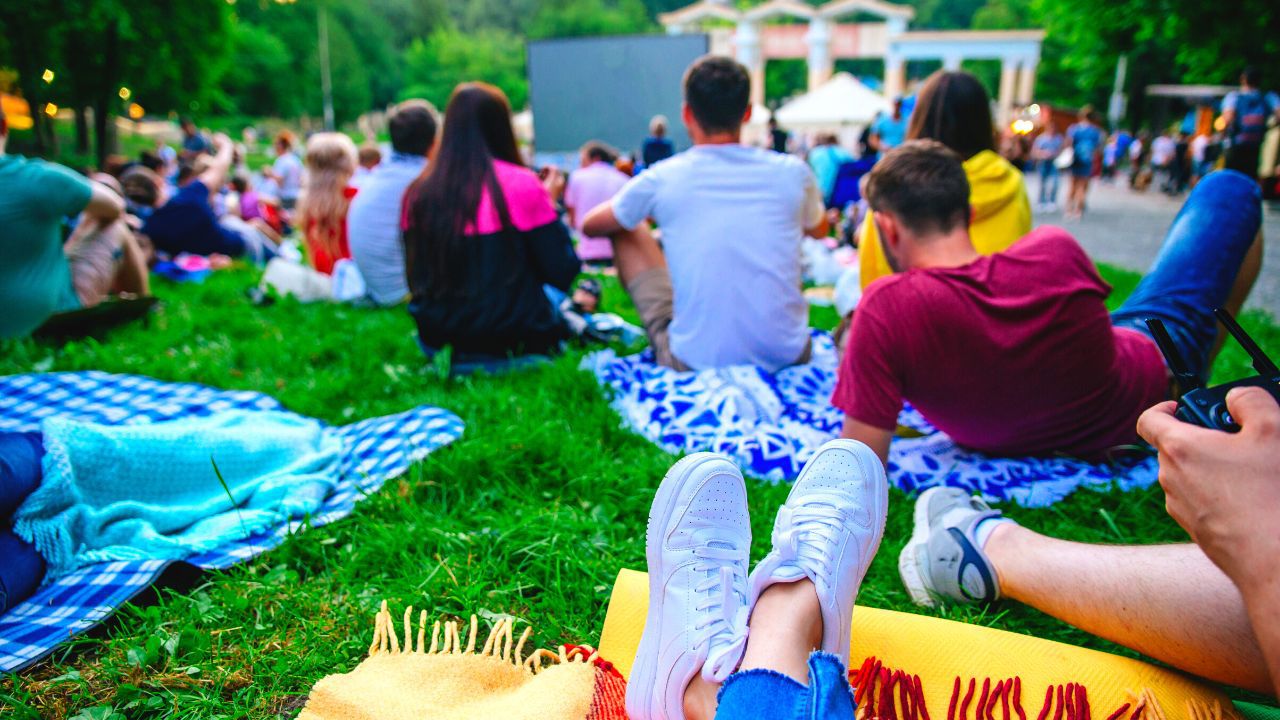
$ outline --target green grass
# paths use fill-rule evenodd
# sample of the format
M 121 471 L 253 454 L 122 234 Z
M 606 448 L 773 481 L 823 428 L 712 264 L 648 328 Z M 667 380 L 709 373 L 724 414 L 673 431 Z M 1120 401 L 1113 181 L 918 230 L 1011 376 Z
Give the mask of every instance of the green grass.
M 434 615 L 511 615 L 535 624 L 538 645 L 597 641 L 614 576 L 621 567 L 644 568 L 643 530 L 653 490 L 674 458 L 622 428 L 590 375 L 577 369 L 582 350 L 572 351 L 547 368 L 516 376 L 450 380 L 420 358 L 411 321 L 403 310 L 373 310 L 285 301 L 264 309 L 249 305 L 242 291 L 257 278 L 250 270 L 219 273 L 202 286 L 177 286 L 157 281 L 163 304 L 148 326 L 120 329 L 105 344 L 90 340 L 54 348 L 28 342 L 0 344 L 0 373 L 97 369 L 271 393 L 292 410 L 341 424 L 429 403 L 452 409 L 468 423 L 465 437 L 389 483 L 345 520 L 307 532 L 249 563 L 202 577 L 193 590 L 160 592 L 156 604 L 124 607 L 98 636 L 74 639 L 32 670 L 0 680 L 0 716 L 23 718 L 271 717 L 292 714 L 317 678 L 354 667 L 368 648 L 374 612 L 381 600 L 427 608 Z M 1163 495 L 1156 489 L 1126 494 L 1083 491 L 1048 510 L 1016 511 L 1018 520 L 1054 535 L 1090 542 L 1148 543 L 1187 539 L 1163 511 Z M 884 544 L 859 598 L 866 605 L 916 612 L 897 579 L 895 559 L 910 530 L 911 503 L 894 491 Z M 1118 648 L 1022 606 L 1007 604 L 988 609 L 947 608 L 940 615 L 1111 651 Z M 749 480 L 756 559 L 765 553 L 772 516 L 788 488 Z M 1280 352 L 1280 331 L 1258 312 L 1243 318 L 1265 348 Z M 1222 377 L 1242 374 L 1248 365 L 1231 345 L 1221 361 Z M 606 305 L 630 315 L 632 311 L 615 282 L 606 282 Z M 1106 270 L 1122 295 L 1138 276 Z M 831 311 L 814 311 L 814 324 L 828 328 L 836 319 Z

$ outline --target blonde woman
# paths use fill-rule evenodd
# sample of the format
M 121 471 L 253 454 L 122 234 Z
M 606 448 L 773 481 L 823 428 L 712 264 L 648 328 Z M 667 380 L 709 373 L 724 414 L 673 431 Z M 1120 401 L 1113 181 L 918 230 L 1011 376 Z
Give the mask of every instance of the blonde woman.
M 305 160 L 307 174 L 296 210 L 296 226 L 303 231 L 308 254 L 315 269 L 323 274 L 331 274 L 335 263 L 341 259 L 350 258 L 346 224 L 346 218 L 350 201 L 357 191 L 349 185 L 357 164 L 357 149 L 353 141 L 344 134 L 327 132 L 314 134 L 306 143 Z

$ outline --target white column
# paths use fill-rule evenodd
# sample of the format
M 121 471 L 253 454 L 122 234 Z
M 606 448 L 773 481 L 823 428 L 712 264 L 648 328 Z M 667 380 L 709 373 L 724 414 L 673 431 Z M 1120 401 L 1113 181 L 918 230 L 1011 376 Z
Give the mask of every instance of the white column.
M 1018 76 L 1018 89 L 1016 95 L 1016 102 L 1020 105 L 1024 106 L 1033 102 L 1035 98 L 1035 87 L 1037 67 L 1037 61 L 1033 58 L 1023 59 Z
M 885 56 L 884 85 L 883 91 L 884 97 L 891 102 L 903 95 L 905 87 L 905 60 L 891 49 Z
M 830 45 L 831 35 L 829 21 L 820 17 L 816 17 L 809 21 L 809 28 L 805 38 L 808 49 L 808 90 L 812 91 L 830 79 L 834 70 L 834 63 L 831 56 Z
M 1017 69 L 1017 60 L 1010 58 L 1002 58 L 1001 71 L 997 104 L 997 116 L 996 120 L 999 127 L 1003 128 L 1010 120 L 1016 91 Z
M 737 61 L 747 68 L 751 79 L 751 92 L 750 99 L 753 104 L 763 104 L 765 96 L 764 79 L 764 63 L 760 47 L 759 28 L 753 23 L 745 20 L 738 23 L 734 37 L 735 54 Z

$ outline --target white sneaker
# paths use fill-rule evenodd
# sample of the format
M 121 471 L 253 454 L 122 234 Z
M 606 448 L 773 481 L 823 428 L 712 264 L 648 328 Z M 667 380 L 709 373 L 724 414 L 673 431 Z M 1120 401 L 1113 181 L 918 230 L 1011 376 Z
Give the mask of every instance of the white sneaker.
M 872 450 L 862 443 L 844 438 L 827 442 L 805 465 L 777 516 L 772 535 L 773 549 L 754 569 L 749 580 L 751 607 L 768 586 L 808 578 L 815 586 L 822 611 L 823 627 L 822 651 L 838 656 L 847 666 L 850 649 L 850 631 L 853 608 L 858 590 L 883 536 L 888 500 L 888 486 L 884 466 Z
M 698 672 L 710 682 L 722 682 L 739 666 L 747 638 L 746 583 L 751 536 L 745 483 L 739 470 L 726 456 L 699 452 L 682 459 L 670 469 L 658 489 L 649 516 L 646 545 L 649 579 L 649 605 L 645 626 L 627 688 L 626 711 L 631 720 L 684 720 L 683 700 L 687 686 Z

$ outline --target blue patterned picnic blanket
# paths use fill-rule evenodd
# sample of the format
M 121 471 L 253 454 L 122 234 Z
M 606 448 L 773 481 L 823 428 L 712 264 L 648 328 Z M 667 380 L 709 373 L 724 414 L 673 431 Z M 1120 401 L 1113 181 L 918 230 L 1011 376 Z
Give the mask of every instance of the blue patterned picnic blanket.
M 0 377 L 0 432 L 35 432 L 44 418 L 55 417 L 105 424 L 131 424 L 207 416 L 229 410 L 284 411 L 276 399 L 256 392 L 220 390 L 191 383 L 168 383 L 144 377 L 91 371 Z M 369 419 L 333 429 L 343 444 L 337 487 L 308 521 L 294 521 L 190 558 L 186 562 L 205 569 L 223 569 L 274 548 L 295 532 L 344 518 L 362 498 L 377 491 L 385 481 L 403 473 L 415 462 L 461 436 L 464 424 L 457 416 L 440 408 L 421 406 L 399 414 Z M 60 643 L 102 622 L 118 607 L 151 584 L 169 563 L 162 560 L 138 560 L 93 564 L 44 586 L 31 598 L 0 615 L 0 672 L 16 671 L 49 654 Z
M 844 415 L 829 404 L 836 380 L 836 354 L 829 334 L 813 332 L 813 362 L 771 374 L 749 365 L 683 374 L 655 364 L 650 352 L 620 357 L 610 349 L 588 355 L 582 363 L 612 395 L 611 406 L 622 416 L 623 424 L 669 452 L 679 454 L 701 451 L 719 452 L 734 458 L 747 474 L 774 481 L 792 481 L 815 450 L 840 432 Z M 1100 465 L 1069 458 L 995 458 L 959 447 L 908 405 L 898 422 L 921 436 L 895 438 L 890 448 L 889 479 L 908 494 L 942 484 L 981 493 L 991 502 L 1012 502 L 1025 507 L 1047 507 L 1083 486 L 1130 489 L 1149 486 L 1157 480 L 1157 462 L 1147 453 Z

